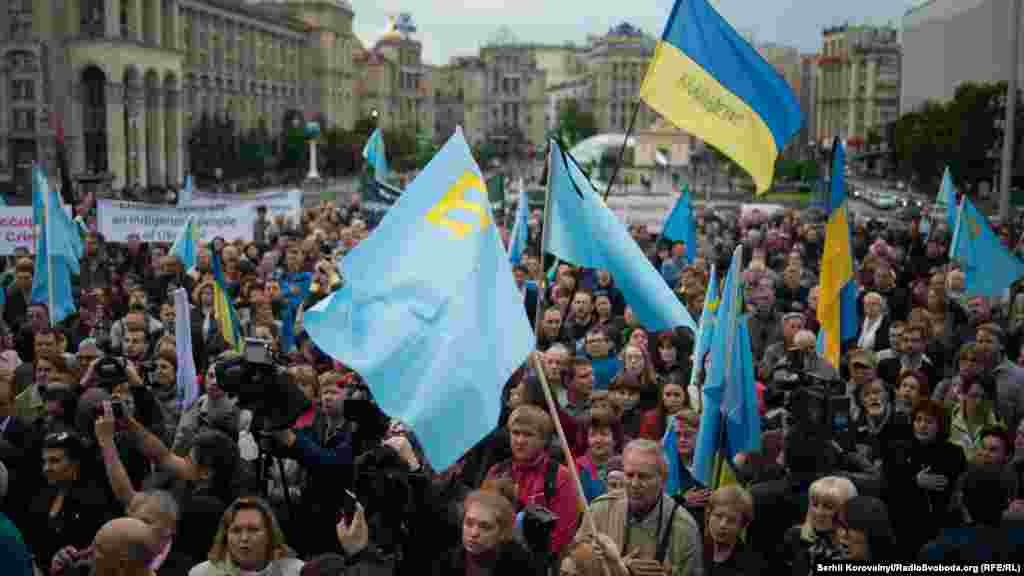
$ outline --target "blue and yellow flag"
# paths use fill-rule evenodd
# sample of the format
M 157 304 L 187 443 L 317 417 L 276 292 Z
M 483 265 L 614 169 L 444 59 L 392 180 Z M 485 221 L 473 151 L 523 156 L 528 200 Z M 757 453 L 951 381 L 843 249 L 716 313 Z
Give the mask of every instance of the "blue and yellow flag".
M 241 333 L 240 323 L 230 295 L 226 288 L 226 282 L 222 271 L 219 254 L 212 250 L 211 267 L 214 284 L 214 316 L 222 336 L 230 349 L 240 353 L 244 351 L 244 339 Z
M 662 331 L 681 326 L 696 330 L 697 326 L 688 311 L 664 281 L 624 226 L 606 205 L 573 159 L 552 140 L 551 147 L 549 178 L 549 205 L 545 229 L 547 251 L 561 259 L 583 267 L 607 270 L 642 325 L 649 330 Z
M 388 175 L 388 168 L 385 150 L 385 146 L 381 129 L 377 127 L 371 135 L 364 147 L 362 154 L 364 158 L 374 168 L 374 179 L 381 181 L 386 180 Z
M 693 368 L 691 372 L 690 385 L 699 388 L 698 383 L 699 371 L 704 369 L 704 359 L 710 348 L 714 335 L 718 308 L 720 303 L 719 284 L 716 267 L 712 265 L 711 271 L 699 325 L 695 338 L 693 357 Z
M 197 254 L 201 239 L 199 229 L 195 222 L 194 216 L 190 215 L 175 239 L 168 255 L 176 257 L 181 261 L 186 272 L 192 270 L 197 265 Z
M 662 236 L 672 241 L 683 241 L 686 246 L 686 260 L 690 265 L 694 262 L 698 254 L 696 221 L 691 203 L 690 192 L 688 186 L 684 186 L 682 193 L 670 214 L 663 225 Z
M 515 222 L 511 234 L 511 240 L 509 250 L 510 260 L 513 265 L 517 265 L 521 262 L 523 253 L 526 251 L 529 235 L 529 198 L 523 181 L 520 178 L 519 185 L 520 188 Z
M 1024 262 L 1008 251 L 993 230 L 985 217 L 965 195 L 961 201 L 954 230 L 953 240 L 950 249 L 950 259 L 958 262 L 965 274 L 965 290 L 969 296 L 1002 297 L 1007 289 L 1024 275 Z
M 366 241 L 359 243 L 338 266 L 346 280 L 341 288 L 305 312 L 304 327 L 320 350 L 355 370 L 368 382 L 381 409 L 411 426 L 421 441 L 426 455 L 434 469 L 446 469 L 492 430 L 501 407 L 500 388 L 533 350 L 534 339 L 501 237 L 496 229 L 483 177 L 459 128 L 401 196 Z
M 732 27 L 706 0 L 677 0 L 674 6 L 641 87 L 640 97 L 651 107 L 678 127 L 700 138 L 731 158 L 753 176 L 758 194 L 767 191 L 772 183 L 776 159 L 788 140 L 800 130 L 803 120 L 797 99 L 783 78 Z
M 75 313 L 76 308 L 71 286 L 72 276 L 80 273 L 80 259 L 83 253 L 82 241 L 77 226 L 62 208 L 59 195 L 50 188 L 47 178 L 39 166 L 34 166 L 32 171 L 33 185 L 33 222 L 36 236 L 35 245 L 36 252 L 32 291 L 32 302 L 46 304 L 48 308 L 51 327 Z
M 736 483 L 732 463 L 738 453 L 760 451 L 761 431 L 750 338 L 743 302 L 742 271 L 742 245 L 736 249 L 726 278 L 717 314 L 717 322 L 711 344 L 711 361 L 703 389 L 703 407 L 694 458 L 694 477 L 704 485 L 714 489 L 725 483 Z
M 857 310 L 857 300 L 858 290 L 855 282 L 849 220 L 849 205 L 847 201 L 845 178 L 845 149 L 837 138 L 833 145 L 833 158 L 829 210 L 820 270 L 820 293 L 816 319 L 820 322 L 821 353 L 837 371 L 840 366 L 842 344 L 856 337 L 859 326 Z

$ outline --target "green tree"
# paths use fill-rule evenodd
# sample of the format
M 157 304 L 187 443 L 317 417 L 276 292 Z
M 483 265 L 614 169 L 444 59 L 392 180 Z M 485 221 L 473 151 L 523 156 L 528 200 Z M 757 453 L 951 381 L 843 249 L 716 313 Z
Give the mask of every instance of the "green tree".
M 597 134 L 597 123 L 594 114 L 587 110 L 583 110 L 576 99 L 572 99 L 565 102 L 559 111 L 558 120 L 559 131 L 562 138 L 562 142 L 570 148 L 585 139 Z

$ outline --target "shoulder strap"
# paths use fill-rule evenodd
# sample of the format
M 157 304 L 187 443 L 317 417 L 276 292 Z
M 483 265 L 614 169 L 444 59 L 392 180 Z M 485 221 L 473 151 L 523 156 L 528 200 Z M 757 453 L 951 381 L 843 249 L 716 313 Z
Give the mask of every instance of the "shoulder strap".
M 656 550 L 655 560 L 660 563 L 664 561 L 671 541 L 671 537 L 673 530 L 674 520 L 674 516 L 679 506 L 679 503 L 673 500 L 673 503 L 669 517 L 668 525 L 664 532 Z
M 559 463 L 553 458 L 549 458 L 545 474 L 544 485 L 544 491 L 545 501 L 549 509 L 552 501 L 556 493 L 556 486 Z

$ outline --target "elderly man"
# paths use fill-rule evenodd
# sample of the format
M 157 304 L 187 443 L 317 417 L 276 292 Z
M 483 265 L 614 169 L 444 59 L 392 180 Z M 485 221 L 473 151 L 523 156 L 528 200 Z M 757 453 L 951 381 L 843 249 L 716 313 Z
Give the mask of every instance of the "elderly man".
M 699 529 L 690 513 L 664 494 L 664 487 L 667 476 L 667 463 L 659 443 L 644 438 L 629 442 L 623 453 L 624 474 L 626 483 L 626 491 L 613 491 L 599 497 L 592 503 L 591 510 L 597 532 L 610 536 L 618 547 L 631 574 L 635 576 L 661 576 L 667 573 L 676 576 L 701 574 L 703 565 Z M 585 522 L 576 539 L 583 540 L 594 537 Z
M 782 317 L 782 329 L 783 337 L 782 341 L 771 344 L 766 350 L 758 366 L 758 377 L 763 381 L 769 380 L 774 369 L 779 363 L 786 359 L 787 352 L 793 348 L 794 339 L 797 333 L 805 327 L 805 316 L 799 312 L 789 312 Z

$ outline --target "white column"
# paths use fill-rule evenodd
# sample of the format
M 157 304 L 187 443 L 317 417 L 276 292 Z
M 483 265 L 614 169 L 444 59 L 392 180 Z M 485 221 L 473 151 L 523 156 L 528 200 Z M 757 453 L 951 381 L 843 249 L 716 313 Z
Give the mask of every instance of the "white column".
M 180 102 L 181 92 L 171 89 L 165 93 L 165 128 L 164 132 L 166 164 L 165 172 L 168 185 L 175 186 L 183 182 L 182 160 L 183 152 L 183 107 Z
M 122 0 L 106 0 L 105 5 L 104 23 L 106 36 L 112 38 L 117 38 L 121 37 L 120 18 L 121 6 Z
M 320 177 L 317 167 L 317 143 L 316 139 L 312 139 L 309 141 L 310 155 L 310 164 L 309 171 L 306 177 L 309 180 L 318 180 Z
M 107 87 L 106 98 L 107 112 L 106 116 L 107 124 L 108 152 L 108 170 L 116 176 L 111 185 L 116 188 L 124 187 L 127 183 L 126 179 L 125 162 L 127 147 L 125 140 L 125 97 L 123 84 L 109 83 Z

